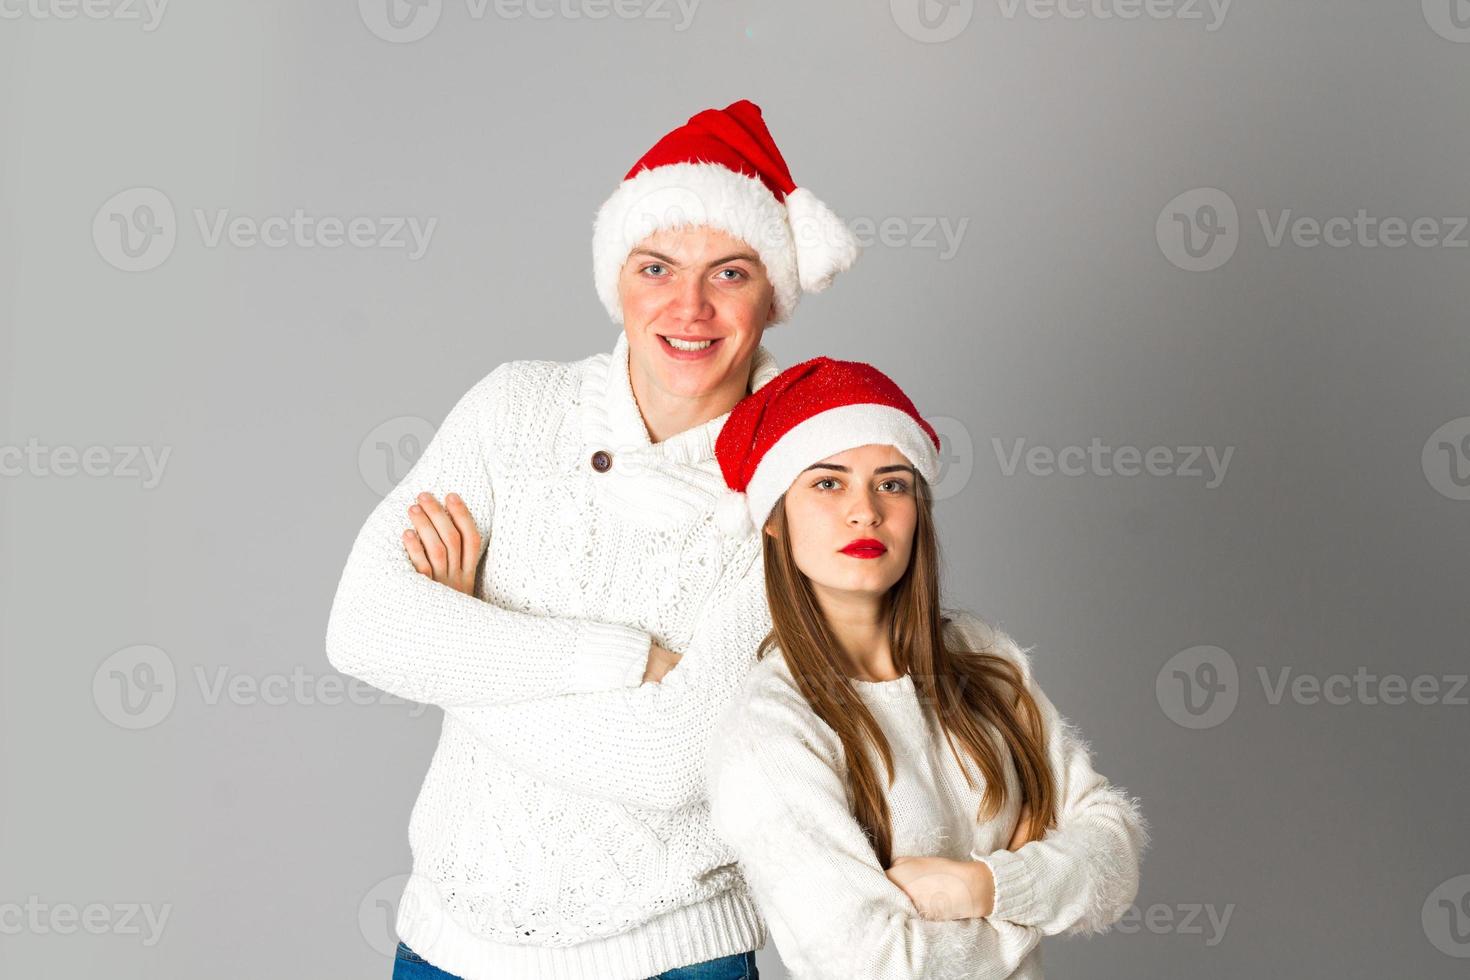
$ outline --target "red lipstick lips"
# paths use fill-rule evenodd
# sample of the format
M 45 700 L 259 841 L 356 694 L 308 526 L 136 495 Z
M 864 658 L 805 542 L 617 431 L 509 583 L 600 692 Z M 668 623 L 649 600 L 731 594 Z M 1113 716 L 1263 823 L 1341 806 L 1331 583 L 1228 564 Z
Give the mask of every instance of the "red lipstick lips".
M 851 542 L 842 549 L 842 553 L 855 557 L 869 559 L 876 558 L 886 553 L 886 546 L 874 539 L 858 539 Z

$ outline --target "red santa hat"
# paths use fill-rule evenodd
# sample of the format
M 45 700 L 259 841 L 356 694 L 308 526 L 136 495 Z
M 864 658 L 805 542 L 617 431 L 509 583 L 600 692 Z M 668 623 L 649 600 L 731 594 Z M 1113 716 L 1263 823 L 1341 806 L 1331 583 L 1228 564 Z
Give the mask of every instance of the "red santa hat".
M 877 444 L 894 445 L 930 484 L 938 479 L 940 439 L 897 384 L 870 364 L 819 356 L 788 368 L 737 404 L 721 428 L 714 451 L 728 488 L 716 504 L 716 519 L 722 530 L 733 536 L 746 535 L 763 526 L 774 505 L 802 471 L 817 461 L 859 446 Z
M 722 109 L 705 109 L 661 138 L 630 170 L 599 210 L 594 223 L 593 246 L 594 278 L 598 295 L 614 321 L 623 322 L 617 287 L 619 273 L 633 247 L 659 229 L 695 225 L 712 225 L 746 242 L 758 253 L 774 286 L 776 311 L 771 323 L 788 320 L 802 293 L 824 290 L 836 274 L 852 266 L 860 246 L 852 230 L 805 187 L 797 187 L 763 120 L 759 106 L 742 99 Z

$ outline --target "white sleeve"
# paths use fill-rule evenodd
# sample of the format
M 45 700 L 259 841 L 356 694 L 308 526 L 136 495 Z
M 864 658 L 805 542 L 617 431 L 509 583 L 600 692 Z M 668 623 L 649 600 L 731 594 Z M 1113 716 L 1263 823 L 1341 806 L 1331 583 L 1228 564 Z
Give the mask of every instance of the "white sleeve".
M 336 589 L 326 630 L 326 654 L 333 668 L 409 700 L 444 706 L 498 704 L 574 692 L 641 685 L 652 637 L 644 631 L 594 621 L 540 616 L 508 610 L 425 577 L 413 567 L 401 536 L 411 526 L 407 509 L 419 492 L 432 492 L 441 503 L 451 490 L 464 500 L 487 546 L 491 543 L 494 496 L 487 456 L 496 425 L 503 421 L 513 361 L 498 366 L 460 398 L 404 479 L 374 508 L 357 535 Z
M 692 637 L 679 662 L 659 683 L 482 708 L 446 709 L 508 763 L 568 791 L 646 808 L 674 810 L 704 799 L 704 772 L 710 737 L 720 713 L 731 701 L 755 660 L 756 648 L 771 628 L 758 538 L 747 542 L 707 596 Z
M 1125 914 L 1138 891 L 1140 861 L 1148 843 L 1148 827 L 1137 802 L 1093 769 L 1087 745 L 1035 682 L 1028 656 L 1001 632 L 1002 645 L 1022 667 L 1027 686 L 1041 713 L 1046 746 L 1058 787 L 1057 826 L 1014 852 L 1005 849 L 970 856 L 989 865 L 995 880 L 995 906 L 990 918 L 1039 928 L 1046 935 L 1104 933 Z
M 712 746 L 708 780 L 713 826 L 738 860 L 785 965 L 799 980 L 920 980 L 1000 980 L 1011 975 L 1042 938 L 1039 929 L 981 918 L 933 922 L 922 917 L 904 891 L 887 879 L 868 838 L 851 813 L 844 785 L 832 753 L 841 749 L 822 744 L 836 737 L 813 737 L 803 708 L 765 702 L 742 705 L 750 710 L 728 714 Z

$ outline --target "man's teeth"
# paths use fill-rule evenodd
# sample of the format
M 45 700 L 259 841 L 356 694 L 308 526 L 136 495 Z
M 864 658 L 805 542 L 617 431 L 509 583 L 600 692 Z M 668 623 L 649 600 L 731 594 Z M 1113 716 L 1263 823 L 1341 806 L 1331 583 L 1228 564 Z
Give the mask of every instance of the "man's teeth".
M 686 351 L 693 351 L 702 350 L 710 346 L 714 340 L 707 340 L 695 342 L 685 341 L 670 337 L 663 338 L 675 349 Z

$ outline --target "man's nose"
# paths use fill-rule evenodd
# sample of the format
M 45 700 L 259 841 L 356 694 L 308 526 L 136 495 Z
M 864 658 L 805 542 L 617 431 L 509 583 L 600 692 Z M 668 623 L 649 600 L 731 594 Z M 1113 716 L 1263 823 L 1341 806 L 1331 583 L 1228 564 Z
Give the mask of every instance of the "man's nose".
M 682 319 L 695 320 L 707 318 L 712 311 L 705 292 L 706 286 L 701 276 L 695 275 L 680 284 L 670 310 Z

